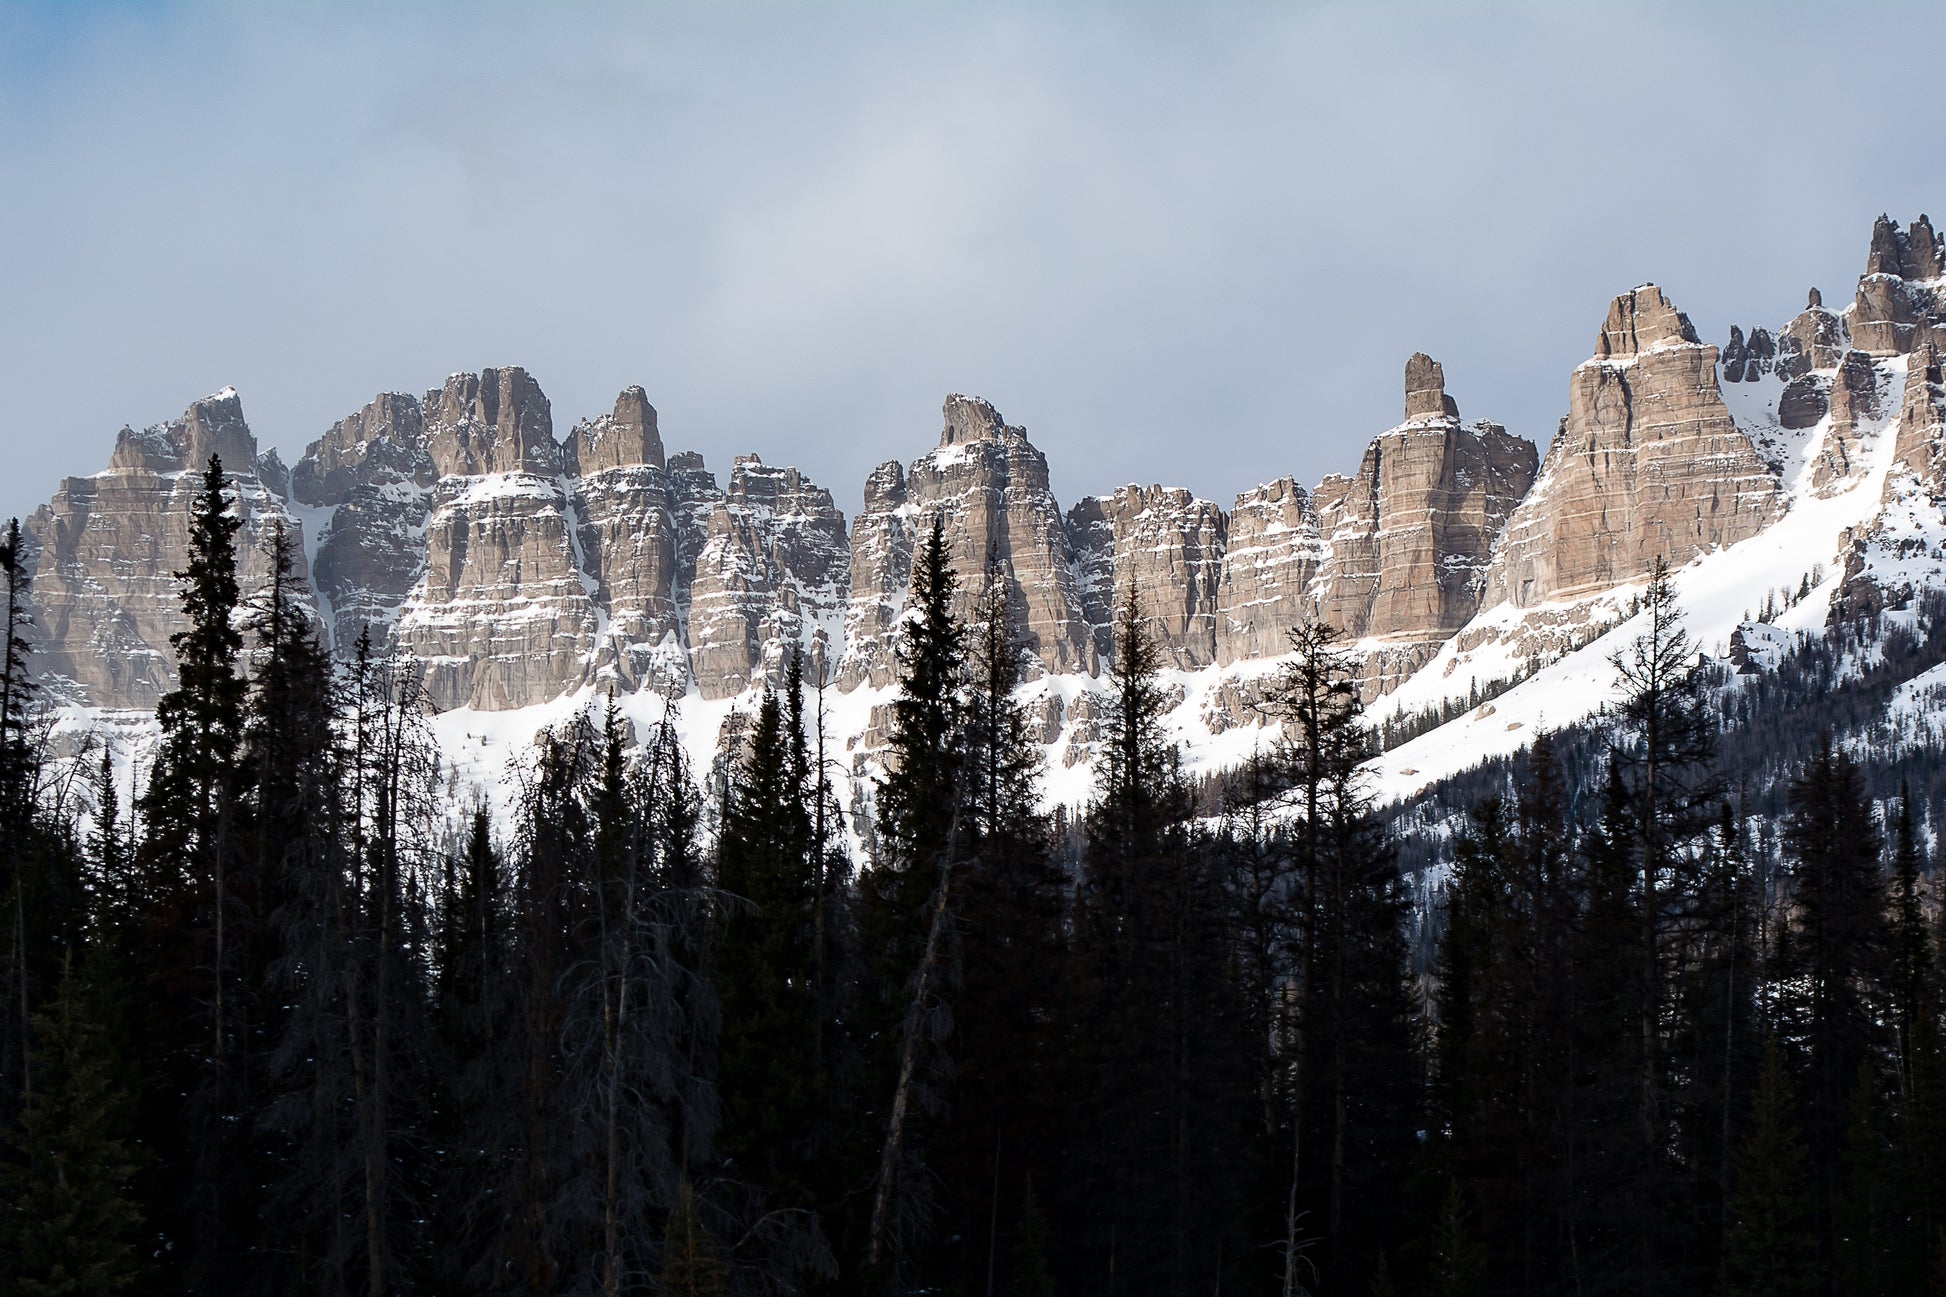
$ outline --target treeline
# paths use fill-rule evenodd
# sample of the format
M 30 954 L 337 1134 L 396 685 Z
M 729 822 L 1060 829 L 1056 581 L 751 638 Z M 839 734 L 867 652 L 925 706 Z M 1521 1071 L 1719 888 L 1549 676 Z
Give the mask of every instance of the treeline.
M 161 735 L 134 806 L 120 804 L 110 761 L 54 761 L 36 717 L 18 529 L 0 549 L 9 615 L 0 704 L 5 961 L 0 973 L 0 1290 L 25 1293 L 1312 1294 L 1920 1292 L 1946 1274 L 1939 944 L 1923 901 L 1924 851 L 1909 821 L 1882 833 L 1843 754 L 1821 749 L 1793 792 L 1789 874 L 1758 873 L 1722 811 L 1702 693 L 1663 581 L 1651 591 L 1654 631 L 1622 666 L 1629 699 L 1605 761 L 1598 814 L 1575 814 L 1544 740 L 1517 795 L 1479 804 L 1431 915 L 1416 913 L 1394 839 L 1360 787 L 1373 748 L 1348 661 L 1325 629 L 1301 629 L 1272 703 L 1284 740 L 1224 781 L 1193 783 L 1166 728 L 1159 656 L 1132 601 L 1121 610 L 1093 798 L 1078 821 L 1040 810 L 1041 756 L 1015 692 L 1028 666 L 1005 580 L 981 573 L 969 624 L 951 616 L 957 583 L 937 526 L 916 554 L 882 776 L 857 814 L 825 751 L 821 694 L 792 662 L 783 689 L 764 694 L 720 780 L 688 769 L 670 712 L 644 733 L 607 705 L 541 736 L 510 816 L 452 804 L 412 672 L 360 645 L 347 666 L 329 662 L 277 539 L 269 589 L 246 604 L 236 583 L 236 522 L 213 461 L 193 517 L 176 688 L 157 709 Z M 1411 942 L 1444 931 L 1426 970 Z

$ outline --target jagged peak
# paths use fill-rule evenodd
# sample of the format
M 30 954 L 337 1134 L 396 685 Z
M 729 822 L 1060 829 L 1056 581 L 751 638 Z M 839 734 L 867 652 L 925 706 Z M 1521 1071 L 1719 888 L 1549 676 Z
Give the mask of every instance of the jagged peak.
M 942 409 L 944 424 L 939 443 L 941 448 L 978 441 L 995 441 L 1003 439 L 1010 431 L 1024 437 L 1024 429 L 1009 428 L 996 408 L 984 398 L 953 393 L 946 396 Z
M 489 473 L 524 471 L 551 474 L 560 468 L 560 449 L 554 440 L 550 403 L 536 381 L 522 367 L 512 366 L 449 375 L 442 388 L 428 392 L 424 400 L 425 421 L 435 429 L 429 450 L 441 475 L 472 476 Z
M 1405 422 L 1411 422 L 1442 417 L 1459 418 L 1459 410 L 1455 401 L 1445 390 L 1442 366 L 1424 353 L 1416 352 L 1406 362 L 1404 379 L 1405 395 Z
M 580 421 L 567 440 L 567 453 L 576 472 L 589 475 L 611 469 L 645 466 L 665 468 L 666 458 L 657 423 L 657 413 L 640 385 L 632 385 L 621 390 L 610 414 Z
M 1595 359 L 1627 359 L 1658 346 L 1677 344 L 1698 344 L 1700 340 L 1687 316 L 1673 307 L 1660 287 L 1646 282 L 1613 299 L 1597 340 Z
M 230 385 L 191 403 L 180 418 L 170 423 L 153 425 L 139 432 L 125 425 L 119 434 L 109 467 L 111 471 L 175 472 L 203 468 L 213 454 L 219 457 L 230 473 L 254 474 L 258 457 L 257 443 L 245 419 L 238 392 Z
M 1931 281 L 1946 275 L 1946 252 L 1927 215 L 1922 213 L 1911 226 L 1903 229 L 1885 213 L 1875 220 L 1869 248 L 1865 276 L 1885 275 L 1911 281 Z

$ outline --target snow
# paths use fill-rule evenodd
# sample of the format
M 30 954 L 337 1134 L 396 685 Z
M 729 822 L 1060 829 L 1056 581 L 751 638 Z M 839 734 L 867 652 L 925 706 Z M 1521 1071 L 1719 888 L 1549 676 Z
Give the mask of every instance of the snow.
M 1737 545 L 1700 556 L 1672 575 L 1687 631 L 1705 654 L 1727 656 L 1729 637 L 1768 590 L 1795 591 L 1816 568 L 1824 575 L 1806 598 L 1778 618 L 1781 629 L 1808 633 L 1822 628 L 1843 567 L 1838 550 L 1848 529 L 1865 527 L 1878 515 L 1893 463 L 1897 402 L 1885 401 L 1885 416 L 1856 430 L 1866 469 L 1821 497 L 1811 484 L 1819 448 L 1830 433 L 1828 417 L 1807 433 L 1783 467 L 1788 509 L 1774 524 Z M 1579 722 L 1618 698 L 1612 656 L 1629 648 L 1645 629 L 1645 616 L 1638 613 L 1469 714 L 1397 747 L 1372 762 L 1373 790 L 1384 799 L 1401 799 L 1489 758 L 1511 755 L 1527 745 L 1538 731 Z M 1516 622 L 1547 609 L 1516 610 L 1504 604 L 1484 611 L 1388 701 L 1407 710 L 1466 693 L 1465 682 L 1505 674 L 1512 665 L 1505 649 L 1472 654 L 1464 676 L 1457 671 L 1457 644 L 1477 630 L 1499 630 L 1498 643 L 1505 645 Z M 1596 595 L 1578 607 L 1615 609 L 1642 588 L 1639 584 Z M 1879 362 L 1893 391 L 1904 378 L 1904 359 Z

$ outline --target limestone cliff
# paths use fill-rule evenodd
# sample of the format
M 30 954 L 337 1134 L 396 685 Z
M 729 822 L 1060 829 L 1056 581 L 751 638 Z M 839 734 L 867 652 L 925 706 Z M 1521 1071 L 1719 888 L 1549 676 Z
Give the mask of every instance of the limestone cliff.
M 1011 631 L 1051 672 L 1093 672 L 1096 662 L 1093 631 L 1083 612 L 1069 539 L 1049 484 L 1046 457 L 1028 441 L 1024 428 L 1007 425 L 989 402 L 956 393 L 945 400 L 939 445 L 904 470 L 885 465 L 873 473 L 852 539 L 851 573 L 854 586 L 847 615 L 847 654 L 837 673 L 841 686 L 890 683 L 895 671 L 891 633 L 906 593 L 914 548 L 939 520 L 959 583 L 955 603 L 959 616 L 969 616 L 989 567 L 1006 583 L 1016 622 Z
M 1736 544 L 1775 520 L 1784 504 L 1776 474 L 1731 416 L 1718 387 L 1718 349 L 1700 342 L 1691 324 L 1653 284 L 1616 297 L 1597 338 L 1594 356 L 1575 370 L 1570 382 L 1569 408 L 1532 489 L 1513 512 L 1487 575 L 1487 603 L 1509 600 L 1523 607 L 1619 585 L 1646 575 L 1660 557 L 1678 566 L 1711 548 Z
M 23 526 L 31 571 L 29 639 L 34 672 L 59 701 L 104 708 L 149 708 L 178 682 L 170 636 L 186 628 L 175 574 L 186 565 L 190 512 L 210 456 L 220 456 L 243 526 L 237 536 L 240 584 L 246 600 L 260 592 L 269 574 L 272 533 L 281 524 L 293 545 L 300 588 L 306 587 L 301 526 L 273 485 L 286 477 L 274 455 L 260 455 L 233 388 L 194 402 L 178 420 L 141 430 L 121 429 L 108 469 L 92 476 L 69 478 Z

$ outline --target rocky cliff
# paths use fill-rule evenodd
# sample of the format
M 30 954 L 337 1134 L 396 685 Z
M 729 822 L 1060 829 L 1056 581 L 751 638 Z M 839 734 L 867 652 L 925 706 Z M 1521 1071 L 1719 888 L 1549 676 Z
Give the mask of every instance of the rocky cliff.
M 32 570 L 30 640 L 36 674 L 64 703 L 147 710 L 177 682 L 170 636 L 182 628 L 176 572 L 186 564 L 189 515 L 211 455 L 220 457 L 244 525 L 237 538 L 241 583 L 246 599 L 260 591 L 269 573 L 272 532 L 281 525 L 294 543 L 300 578 L 305 578 L 301 526 L 283 497 L 288 475 L 273 451 L 260 456 L 235 390 L 228 389 L 192 404 L 179 419 L 140 430 L 121 429 L 108 469 L 90 477 L 71 478 L 23 525 Z
M 290 472 L 256 448 L 233 391 L 197 403 L 176 422 L 121 435 L 106 471 L 69 481 L 31 521 L 37 666 L 63 701 L 109 709 L 146 709 L 174 679 L 168 636 L 181 626 L 175 592 L 196 468 L 221 454 L 246 518 L 245 577 L 259 582 L 271 526 L 311 540 L 309 574 L 335 653 L 349 656 L 361 635 L 417 663 L 437 708 L 467 715 L 605 694 L 692 697 L 710 730 L 803 651 L 809 677 L 833 684 L 855 757 L 873 744 L 916 549 L 937 523 L 959 578 L 957 610 L 968 615 L 987 580 L 1005 583 L 1018 638 L 1041 672 L 1029 686 L 1036 730 L 1067 769 L 1088 760 L 1118 606 L 1132 595 L 1174 676 L 1184 726 L 1212 736 L 1246 723 L 1293 626 L 1328 621 L 1354 647 L 1368 699 L 1404 685 L 1399 706 L 1569 655 L 1625 614 L 1628 594 L 1661 558 L 1676 567 L 1734 549 L 1817 500 L 1846 530 L 1811 543 L 1790 585 L 1824 562 L 1846 575 L 1836 610 L 1882 606 L 1920 542 L 1853 506 L 1868 495 L 1914 519 L 1946 498 L 1942 244 L 1924 217 L 1907 227 L 1880 219 L 1852 303 L 1834 312 L 1813 289 L 1804 311 L 1778 326 L 1734 327 L 1719 351 L 1651 284 L 1617 296 L 1567 390 L 1567 413 L 1545 456 L 1492 422 L 1464 420 L 1439 364 L 1421 353 L 1405 363 L 1401 422 L 1371 438 L 1354 471 L 1306 487 L 1286 475 L 1238 495 L 1227 510 L 1180 487 L 1130 485 L 1060 507 L 1042 450 L 984 399 L 949 395 L 932 450 L 873 470 L 850 525 L 829 491 L 794 469 L 739 455 L 721 484 L 696 453 L 666 453 L 656 411 L 638 386 L 557 439 L 549 399 L 521 368 L 455 374 L 422 396 L 385 393 L 324 431 Z
M 1719 387 L 1718 349 L 1700 342 L 1692 325 L 1655 285 L 1645 285 L 1615 298 L 1596 340 L 1595 355 L 1576 369 L 1570 381 L 1569 411 L 1547 453 L 1536 483 L 1507 521 L 1504 540 L 1486 576 L 1488 602 L 1508 601 L 1524 607 L 1613 587 L 1643 577 L 1660 557 L 1679 567 L 1698 554 L 1745 540 L 1778 517 L 1784 505 L 1778 475 L 1729 412 Z

